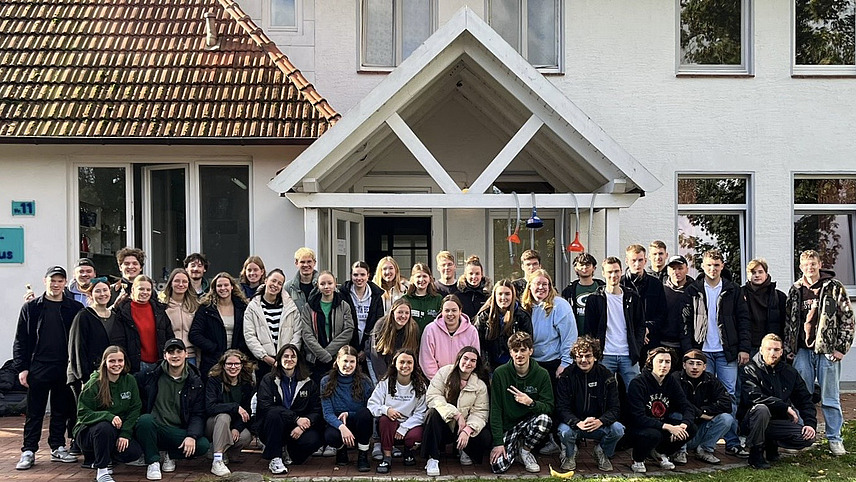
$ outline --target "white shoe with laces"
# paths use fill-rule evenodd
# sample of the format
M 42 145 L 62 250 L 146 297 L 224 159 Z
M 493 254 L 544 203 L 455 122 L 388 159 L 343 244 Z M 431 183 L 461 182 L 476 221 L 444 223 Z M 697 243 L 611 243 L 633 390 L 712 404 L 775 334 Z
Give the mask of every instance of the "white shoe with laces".
M 34 452 L 30 451 L 31 450 L 27 450 L 22 452 L 19 462 L 15 465 L 17 470 L 26 470 L 31 468 L 34 464 Z
M 427 461 L 425 468 L 427 476 L 439 476 L 440 474 L 439 465 L 439 461 L 430 457 Z
M 222 460 L 213 460 L 211 468 L 211 473 L 217 476 L 221 477 L 225 477 L 231 475 L 231 471 Z
M 537 473 L 541 470 L 540 466 L 537 462 L 536 458 L 530 451 L 525 449 L 521 447 L 519 451 L 519 455 L 521 460 L 527 472 Z
M 160 464 L 159 462 L 154 462 L 147 466 L 146 478 L 149 480 L 161 480 L 162 476 Z
M 279 474 L 288 473 L 288 469 L 284 464 L 282 458 L 276 457 L 271 460 L 269 464 L 269 470 L 274 474 Z
M 461 449 L 459 458 L 461 466 L 469 466 L 473 465 L 473 462 L 471 458 L 462 450 Z
M 842 456 L 848 454 L 843 444 L 843 442 L 839 441 L 829 441 L 829 448 L 831 452 L 834 456 Z
M 632 471 L 635 473 L 646 473 L 647 471 L 646 467 L 644 463 L 645 462 L 638 462 L 634 461 L 631 466 Z
M 161 459 L 162 471 L 168 473 L 176 471 L 176 466 L 175 461 L 170 458 L 168 452 L 164 451 L 160 452 Z

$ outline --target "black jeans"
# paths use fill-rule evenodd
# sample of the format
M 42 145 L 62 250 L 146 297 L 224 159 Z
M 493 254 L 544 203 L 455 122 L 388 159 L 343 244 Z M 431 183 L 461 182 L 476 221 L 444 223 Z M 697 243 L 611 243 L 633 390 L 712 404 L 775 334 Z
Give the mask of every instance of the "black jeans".
M 38 450 L 47 403 L 50 398 L 51 412 L 48 443 L 52 450 L 65 445 L 65 433 L 68 427 L 69 420 L 75 420 L 75 409 L 74 396 L 70 388 L 66 383 L 66 365 L 44 365 L 34 361 L 30 369 L 27 379 L 29 387 L 27 394 L 27 408 L 22 451 L 30 450 L 34 452 Z
M 802 435 L 803 425 L 795 423 L 790 420 L 772 419 L 769 408 L 765 405 L 756 404 L 745 415 L 742 427 L 747 434 L 746 441 L 747 448 L 763 445 L 768 441 L 789 449 L 800 449 L 810 446 L 815 439 L 806 440 Z
M 296 440 L 291 437 L 291 431 L 296 427 L 296 423 L 285 420 L 286 410 L 282 407 L 273 407 L 267 413 L 259 428 L 259 435 L 265 446 L 262 458 L 269 460 L 281 456 L 283 447 L 287 447 L 289 455 L 294 463 L 298 465 L 306 461 L 317 449 L 323 445 L 323 431 L 320 427 L 312 426 L 307 430 Z
M 109 422 L 103 421 L 81 429 L 76 440 L 84 455 L 84 460 L 94 460 L 94 468 L 106 468 L 114 460 L 120 463 L 132 462 L 142 456 L 142 446 L 131 436 L 127 448 L 121 452 L 117 451 L 117 442 L 119 438 L 119 431 Z
M 346 421 L 346 426 L 353 432 L 356 444 L 366 446 L 368 446 L 373 430 L 374 419 L 370 411 L 366 408 L 362 408 L 353 416 L 349 416 Z M 325 430 L 324 436 L 326 445 L 336 448 L 343 448 L 343 440 L 339 429 L 328 426 Z
M 441 448 L 447 444 L 457 442 L 457 436 L 434 408 L 427 411 L 423 427 L 422 458 L 429 458 L 439 459 Z M 489 429 L 486 425 L 476 436 L 470 438 L 467 445 L 463 450 L 475 463 L 481 464 L 485 453 L 492 449 L 492 437 Z
M 631 442 L 632 448 L 632 455 L 633 461 L 640 462 L 644 461 L 651 452 L 652 449 L 656 449 L 660 453 L 668 456 L 675 453 L 685 444 L 694 437 L 697 431 L 697 427 L 692 423 L 688 423 L 686 429 L 688 436 L 686 440 L 671 440 L 670 433 L 664 429 L 648 428 L 633 428 L 627 430 L 628 438 Z

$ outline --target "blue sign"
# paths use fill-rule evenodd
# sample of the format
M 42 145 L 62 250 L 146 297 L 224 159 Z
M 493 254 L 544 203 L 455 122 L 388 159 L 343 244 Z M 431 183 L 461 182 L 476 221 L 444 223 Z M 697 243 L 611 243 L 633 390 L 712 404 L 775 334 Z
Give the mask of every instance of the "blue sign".
M 20 264 L 24 263 L 24 228 L 19 226 L 17 227 L 0 227 L 0 263 L 15 263 Z
M 35 216 L 35 200 L 25 201 L 16 201 L 12 200 L 12 216 Z

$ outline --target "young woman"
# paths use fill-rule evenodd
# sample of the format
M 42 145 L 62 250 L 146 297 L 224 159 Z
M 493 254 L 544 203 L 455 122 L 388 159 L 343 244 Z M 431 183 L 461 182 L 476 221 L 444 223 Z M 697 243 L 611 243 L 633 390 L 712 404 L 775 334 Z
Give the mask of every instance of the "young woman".
M 418 353 L 420 335 L 418 326 L 412 317 L 410 303 L 405 299 L 399 299 L 394 302 L 390 311 L 376 326 L 371 338 L 369 354 L 377 381 L 385 375 L 390 364 L 394 353 L 401 349 L 406 349 Z
M 448 295 L 443 299 L 442 308 L 442 313 L 429 325 L 425 328 L 420 345 L 420 363 L 426 376 L 431 380 L 440 367 L 453 363 L 456 355 L 460 349 L 466 346 L 473 346 L 480 350 L 480 343 L 477 330 L 470 322 L 468 317 L 461 312 L 461 303 L 456 295 Z
M 211 282 L 209 291 L 200 299 L 200 307 L 194 317 L 189 334 L 190 341 L 201 351 L 200 374 L 205 378 L 215 364 L 227 349 L 237 349 L 244 353 L 248 353 L 244 337 L 243 320 L 246 307 L 246 299 L 236 280 L 227 273 L 223 272 L 217 274 Z
M 392 256 L 386 256 L 379 261 L 374 277 L 373 282 L 383 290 L 384 313 L 388 313 L 393 302 L 401 297 L 406 293 L 408 286 L 408 282 L 401 277 L 399 265 Z
M 324 425 L 318 384 L 312 380 L 296 345 L 284 344 L 276 354 L 276 361 L 271 370 L 260 382 L 257 397 L 258 434 L 265 445 L 262 458 L 269 460 L 269 469 L 274 474 L 288 473 L 282 457 L 284 447 L 286 448 L 292 463 L 300 465 L 305 462 L 315 450 L 322 446 Z
M 336 290 L 336 279 L 330 271 L 324 271 L 318 275 L 317 289 L 312 292 L 301 313 L 301 334 L 304 343 L 306 360 L 310 366 L 313 380 L 318 380 L 333 367 L 333 358 L 339 350 L 350 342 L 354 328 L 354 323 L 350 307 L 342 298 L 341 294 Z
M 460 458 L 461 465 L 471 465 L 474 461 L 481 463 L 485 452 L 491 449 L 492 443 L 490 431 L 487 426 L 489 414 L 489 396 L 487 368 L 478 349 L 472 346 L 466 346 L 459 351 L 454 363 L 440 368 L 428 387 L 426 398 L 428 409 L 425 419 L 422 452 L 423 458 L 427 459 L 426 470 L 428 476 L 439 476 L 439 460 L 441 448 L 451 441 L 455 441 L 456 448 L 461 451 Z
M 531 314 L 533 331 L 532 335 L 534 347 L 532 357 L 541 367 L 545 368 L 550 376 L 554 387 L 557 378 L 565 368 L 571 364 L 570 349 L 577 337 L 577 327 L 573 311 L 569 303 L 557 294 L 550 276 L 544 269 L 538 269 L 532 273 L 527 284 L 521 300 L 522 307 Z
M 325 440 L 327 445 L 338 449 L 336 453 L 336 465 L 345 465 L 349 463 L 347 450 L 357 445 L 358 450 L 357 469 L 361 472 L 370 471 L 369 456 L 369 443 L 373 428 L 373 416 L 366 406 L 373 389 L 371 382 L 362 372 L 357 363 L 357 352 L 353 347 L 346 345 L 338 350 L 334 365 L 330 371 L 321 381 L 320 385 L 323 416 L 328 425 L 325 431 Z
M 300 316 L 296 305 L 289 295 L 283 289 L 285 281 L 285 276 L 281 268 L 271 270 L 259 291 L 259 295 L 252 298 L 247 307 L 244 317 L 244 337 L 248 350 L 259 362 L 259 368 L 256 374 L 256 379 L 260 380 L 276 362 L 276 354 L 279 348 L 287 344 L 301 345 Z
M 368 370 L 370 361 L 367 356 L 369 340 L 378 320 L 384 315 L 383 290 L 369 280 L 369 265 L 363 261 L 356 261 L 351 268 L 351 279 L 342 284 L 339 290 L 342 299 L 347 302 L 351 310 L 354 321 L 354 330 L 349 344 L 358 350 L 358 359 L 363 369 Z M 368 375 L 373 375 L 372 371 L 367 371 Z
M 96 470 L 96 482 L 113 482 L 110 467 L 114 461 L 124 463 L 135 461 L 142 455 L 142 449 L 139 443 L 133 438 L 134 428 L 140 415 L 142 404 L 136 382 L 129 372 L 124 349 L 118 346 L 110 345 L 104 350 L 98 370 L 93 372 L 83 388 L 78 401 L 78 419 L 73 431 L 76 440 L 84 454 L 84 465 L 89 459 Z
M 403 298 L 410 302 L 412 315 L 420 329 L 420 333 L 424 332 L 425 327 L 435 319 L 439 313 L 442 305 L 442 297 L 437 293 L 433 283 L 432 275 L 428 266 L 422 263 L 415 263 L 411 271 L 411 275 L 410 284 Z
M 192 294 L 187 296 L 190 280 L 190 274 L 183 268 L 176 268 L 171 272 L 164 290 L 160 295 L 160 301 L 166 305 L 166 313 L 171 323 L 175 336 L 185 343 L 187 354 L 187 362 L 196 365 L 196 349 L 189 340 L 189 331 L 196 312 L 199 307 L 198 297 Z
M 241 271 L 239 277 L 240 286 L 245 296 L 248 300 L 252 299 L 258 288 L 266 278 L 266 273 L 264 264 L 262 260 L 259 256 L 252 255 L 247 258 L 244 263 Z
M 79 394 L 81 384 L 89 380 L 90 376 L 94 371 L 98 370 L 103 359 L 104 350 L 111 345 L 126 346 L 126 334 L 122 324 L 116 323 L 116 315 L 108 306 L 111 296 L 111 287 L 106 278 L 96 278 L 91 281 L 89 295 L 90 305 L 78 313 L 73 320 L 69 334 L 69 352 L 68 383 L 76 387 L 75 391 Z
M 140 274 L 134 278 L 131 288 L 131 294 L 130 298 L 117 303 L 117 322 L 121 323 L 129 334 L 127 341 L 127 353 L 132 373 L 151 370 L 157 366 L 163 357 L 163 347 L 167 340 L 174 338 L 174 334 L 171 323 L 166 314 L 165 306 L 152 297 L 154 286 L 153 280 L 147 276 Z
M 474 319 L 475 316 L 485 303 L 490 296 L 490 280 L 485 276 L 483 267 L 478 256 L 472 255 L 466 261 L 465 270 L 463 275 L 461 275 L 457 283 L 458 290 L 456 294 L 462 303 L 462 310 L 470 319 Z
M 419 368 L 415 351 L 404 349 L 396 352 L 385 376 L 375 388 L 368 402 L 368 408 L 374 417 L 379 417 L 379 429 L 383 459 L 377 467 L 377 473 L 389 473 L 391 464 L 393 444 L 396 440 L 403 441 L 405 448 L 403 452 L 403 465 L 408 466 L 415 465 L 415 458 L 412 452 L 414 445 L 422 440 L 423 431 L 422 426 L 426 409 L 426 402 L 425 398 L 428 381 Z
M 481 349 L 487 365 L 491 367 L 498 367 L 510 361 L 510 356 L 507 344 L 508 339 L 514 332 L 523 331 L 532 335 L 532 322 L 530 314 L 523 309 L 517 301 L 517 295 L 513 281 L 504 279 L 497 282 L 494 286 L 490 297 L 477 314 L 475 320 L 475 326 L 478 332 Z
M 251 403 L 254 392 L 253 372 L 256 366 L 246 355 L 234 348 L 225 352 L 210 371 L 206 388 L 206 412 L 207 418 L 205 433 L 212 445 L 213 457 L 211 473 L 218 476 L 229 476 L 231 472 L 226 465 L 225 452 L 231 448 L 235 449 L 233 453 L 240 453 L 241 449 L 249 443 L 252 437 L 249 429 L 250 425 Z

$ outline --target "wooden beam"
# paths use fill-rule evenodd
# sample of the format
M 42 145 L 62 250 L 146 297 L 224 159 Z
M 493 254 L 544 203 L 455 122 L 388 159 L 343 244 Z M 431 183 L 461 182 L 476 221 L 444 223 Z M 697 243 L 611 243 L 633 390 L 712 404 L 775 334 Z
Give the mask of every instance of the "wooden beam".
M 534 136 L 544 123 L 533 113 L 528 120 L 521 127 L 473 183 L 470 187 L 470 192 L 477 193 L 485 193 L 499 176 L 512 161 L 523 149 Z
M 286 197 L 298 208 L 381 208 L 400 209 L 404 208 L 421 209 L 463 208 L 474 209 L 509 209 L 515 207 L 515 197 L 510 194 L 491 194 L 469 193 L 452 194 L 434 193 L 286 193 Z M 629 207 L 639 198 L 639 194 L 597 194 L 595 209 L 615 209 Z M 573 200 L 568 192 L 557 194 L 535 194 L 537 208 L 567 208 L 573 206 Z M 591 204 L 592 194 L 576 194 L 581 207 Z M 522 209 L 531 209 L 531 196 L 519 196 Z
M 386 122 L 413 155 L 445 193 L 452 194 L 458 194 L 462 191 L 448 173 L 416 135 L 397 113 L 394 113 L 387 118 Z

